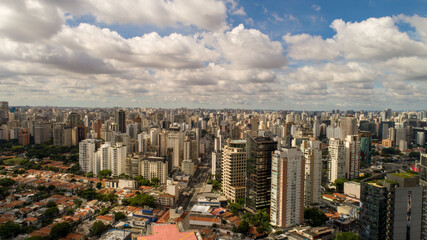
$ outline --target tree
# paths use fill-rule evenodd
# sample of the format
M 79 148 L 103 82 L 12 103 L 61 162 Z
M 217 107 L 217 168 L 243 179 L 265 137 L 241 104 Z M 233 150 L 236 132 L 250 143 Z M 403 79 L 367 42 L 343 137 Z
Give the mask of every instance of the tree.
M 48 188 L 49 193 L 50 192 L 55 190 L 57 188 L 53 185 L 49 185 Z
M 115 222 L 116 221 L 123 219 L 126 219 L 126 215 L 121 212 L 116 212 L 114 215 Z
M 97 236 L 101 235 L 106 229 L 106 228 L 105 224 L 101 221 L 96 221 L 91 228 L 92 233 Z
M 71 208 L 67 208 L 66 212 L 67 213 L 65 214 L 70 216 L 74 214 L 74 210 Z
M 1 225 L 0 226 L 0 235 L 1 239 L 7 239 L 15 237 L 20 234 L 24 232 L 24 231 L 20 225 L 12 222 L 7 222 Z
M 147 206 L 154 207 L 155 205 L 155 199 L 151 196 L 145 193 L 139 194 L 132 198 L 124 199 L 123 202 L 124 205 L 139 206 Z
M 99 182 L 96 184 L 96 188 L 99 189 L 102 187 L 102 183 L 100 182 Z
M 232 214 L 237 214 L 239 212 L 243 209 L 241 205 L 238 203 L 233 203 L 229 205 L 229 208 L 230 212 L 234 213 Z
M 94 176 L 93 172 L 90 172 L 86 174 L 86 177 L 90 178 L 94 177 Z
M 77 163 L 75 164 L 71 167 L 69 171 L 72 173 L 77 174 L 79 174 L 81 169 L 80 168 L 79 164 Z
M 58 216 L 59 212 L 59 209 L 56 207 L 52 207 L 47 209 L 46 210 L 44 216 L 46 217 L 48 221 Z
M 75 206 L 78 208 L 81 206 L 82 202 L 82 200 L 75 198 L 77 199 L 73 199 L 75 200 L 73 201 Z
M 410 152 L 409 155 L 410 158 L 415 159 L 420 159 L 420 152 Z
M 15 181 L 13 179 L 7 178 L 1 178 L 0 181 L 0 185 L 4 187 L 11 186 L 15 184 Z
M 324 213 L 320 210 L 316 208 L 305 208 L 304 211 L 304 220 L 305 218 L 308 222 L 310 226 L 315 227 L 321 226 L 325 224 L 328 219 Z
M 233 232 L 246 234 L 248 232 L 249 228 L 250 227 L 248 222 L 246 220 L 242 220 L 244 221 L 241 221 L 238 227 L 233 227 Z
M 157 177 L 155 177 L 151 179 L 151 181 L 153 185 L 157 185 L 161 182 L 160 181 Z
M 51 230 L 50 235 L 52 239 L 58 239 L 67 236 L 70 231 L 70 227 L 69 223 L 65 222 L 61 223 L 59 223 L 54 226 Z
M 337 192 L 341 192 L 342 194 L 344 187 L 344 182 L 347 182 L 348 180 L 344 178 L 340 178 L 342 179 L 336 179 L 334 183 L 334 184 L 336 187 Z
M 358 240 L 358 235 L 354 234 L 356 233 L 350 232 L 341 232 L 339 233 L 335 236 L 334 240 Z
M 101 179 L 105 178 L 109 176 L 111 176 L 112 172 L 111 170 L 107 169 L 103 170 L 102 170 L 98 173 L 98 177 Z
M 49 208 L 56 207 L 57 205 L 54 201 L 50 200 L 47 204 L 46 207 Z

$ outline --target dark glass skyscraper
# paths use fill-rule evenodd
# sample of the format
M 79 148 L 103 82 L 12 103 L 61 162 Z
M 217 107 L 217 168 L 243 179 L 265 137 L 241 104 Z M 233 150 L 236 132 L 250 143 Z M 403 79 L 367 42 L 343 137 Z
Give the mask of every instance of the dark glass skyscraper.
M 271 189 L 271 169 L 272 155 L 275 150 L 277 150 L 277 142 L 268 137 L 252 136 L 248 133 L 247 138 L 247 170 L 246 193 L 246 206 L 250 209 L 254 211 L 266 208 L 269 209 L 270 205 Z
M 115 120 L 118 126 L 118 131 L 121 133 L 126 133 L 126 112 L 124 110 L 120 110 L 116 112 Z
M 371 147 L 372 139 L 371 135 L 373 135 L 369 132 L 361 132 L 359 133 L 360 139 L 360 161 L 363 165 L 363 167 L 369 167 L 371 164 Z

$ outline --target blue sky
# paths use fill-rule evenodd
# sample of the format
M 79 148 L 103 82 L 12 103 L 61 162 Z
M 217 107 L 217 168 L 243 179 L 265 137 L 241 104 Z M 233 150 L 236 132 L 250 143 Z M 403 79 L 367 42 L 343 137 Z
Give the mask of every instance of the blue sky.
M 427 71 L 424 66 L 427 59 L 427 1 L 355 1 L 321 0 L 317 1 L 193 0 L 172 0 L 166 1 L 150 0 L 106 1 L 88 0 L 62 1 L 23 0 L 0 2 L 0 13 L 4 17 L 0 24 L 0 99 L 9 101 L 11 105 L 25 105 L 153 107 L 185 107 L 317 110 L 342 109 L 381 109 L 387 107 L 399 110 L 425 108 Z

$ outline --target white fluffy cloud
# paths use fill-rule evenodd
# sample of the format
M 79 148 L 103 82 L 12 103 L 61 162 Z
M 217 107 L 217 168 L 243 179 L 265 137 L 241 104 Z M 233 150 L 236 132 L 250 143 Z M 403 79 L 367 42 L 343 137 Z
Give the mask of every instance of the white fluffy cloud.
M 289 56 L 297 60 L 326 59 L 334 59 L 341 56 L 347 59 L 352 60 L 357 59 L 378 61 L 398 56 L 402 56 L 427 55 L 427 47 L 422 43 L 414 40 L 409 37 L 407 33 L 401 32 L 396 24 L 396 20 L 390 17 L 383 17 L 381 18 L 370 18 L 361 22 L 345 22 L 339 19 L 333 21 L 330 27 L 337 32 L 332 38 L 323 40 L 322 37 L 306 35 L 308 34 L 292 35 L 288 34 L 283 37 L 286 43 L 290 45 L 289 52 Z
M 359 22 L 332 21 L 331 27 L 337 33 L 329 39 L 307 34 L 283 34 L 282 42 L 276 41 L 258 29 L 247 28 L 242 24 L 230 28 L 227 22 L 227 14 L 247 16 L 245 10 L 234 0 L 206 0 L 128 1 L 124 2 L 91 0 L 64 1 L 48 0 L 0 1 L 0 14 L 7 17 L 0 23 L 0 97 L 10 100 L 12 104 L 41 104 L 54 103 L 60 105 L 106 105 L 110 106 L 136 104 L 178 107 L 182 105 L 216 107 L 309 108 L 326 108 L 336 106 L 359 107 L 370 106 L 378 108 L 389 102 L 396 104 L 404 100 L 418 107 L 427 99 L 425 95 L 427 71 L 424 66 L 427 59 L 427 17 L 401 15 L 393 17 L 372 18 Z M 161 34 L 155 31 L 128 38 L 109 28 L 109 24 L 167 27 L 179 30 L 184 26 L 191 30 L 191 34 L 179 33 Z M 84 22 L 74 26 L 67 25 L 67 19 L 88 15 L 93 16 L 104 28 Z M 409 33 L 399 29 L 398 24 L 407 24 L 414 28 Z

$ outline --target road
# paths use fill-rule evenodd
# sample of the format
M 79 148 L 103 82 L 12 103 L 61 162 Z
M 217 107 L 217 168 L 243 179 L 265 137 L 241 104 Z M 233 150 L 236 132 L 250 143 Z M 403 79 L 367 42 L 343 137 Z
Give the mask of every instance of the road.
M 203 191 L 204 186 L 208 179 L 211 168 L 211 160 L 213 148 L 213 142 L 212 137 L 207 133 L 206 136 L 200 140 L 205 142 L 207 147 L 205 154 L 200 164 L 191 179 L 190 179 L 186 189 L 184 189 L 184 192 L 189 192 L 189 194 L 181 196 L 177 203 L 177 208 L 182 207 L 184 211 L 188 210 L 194 205 L 196 201 L 196 197 L 200 191 Z

